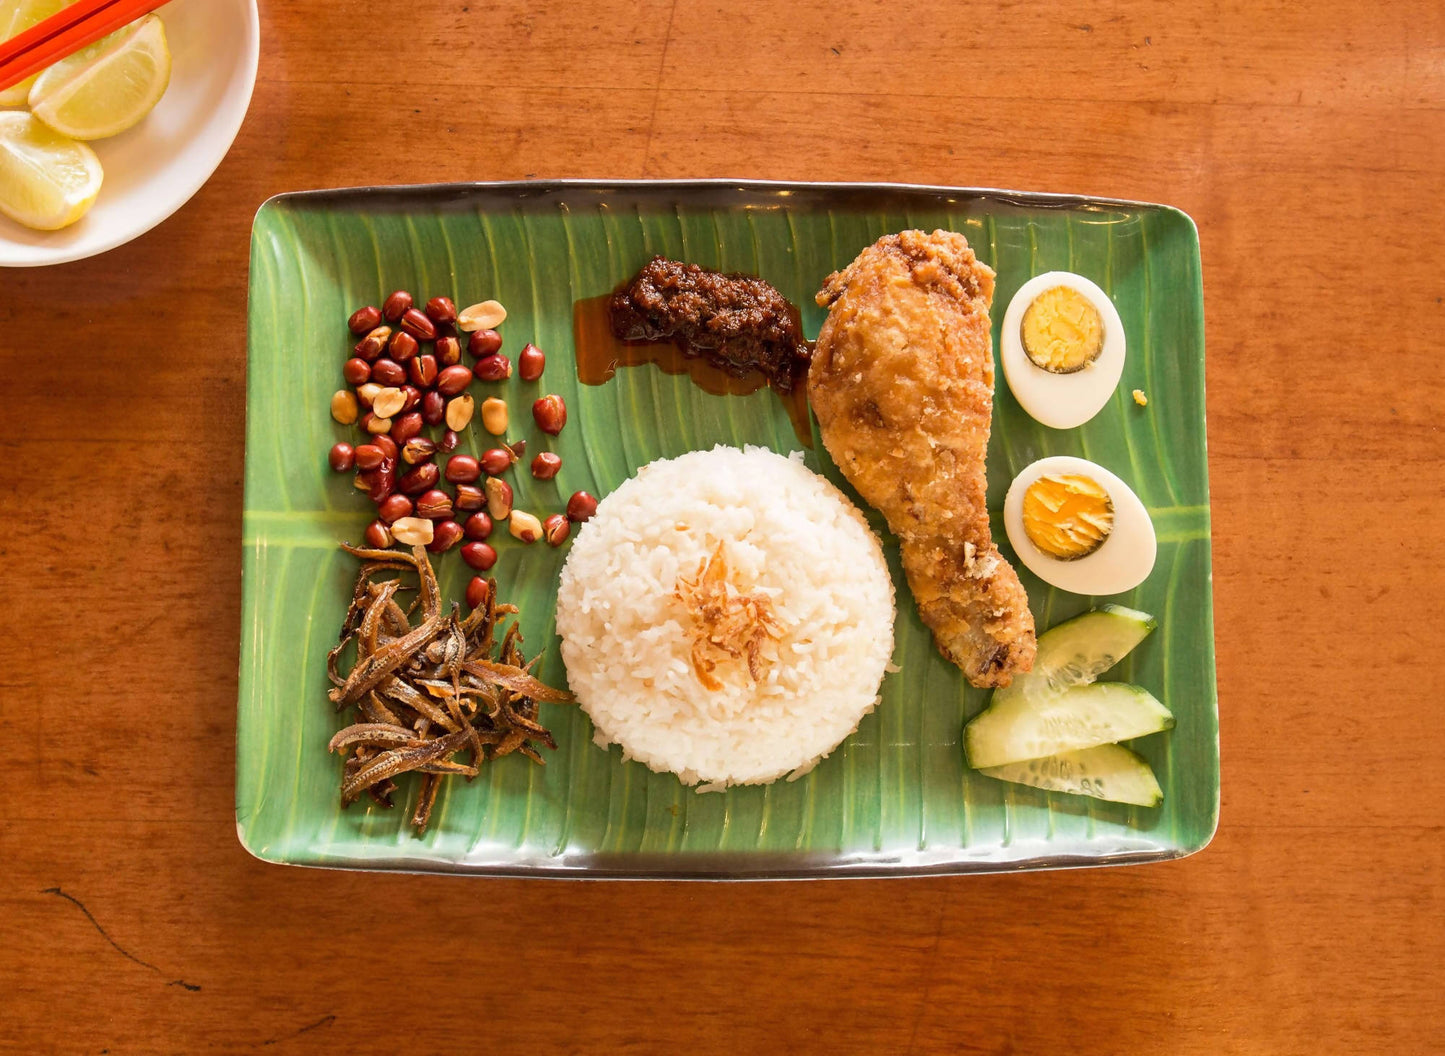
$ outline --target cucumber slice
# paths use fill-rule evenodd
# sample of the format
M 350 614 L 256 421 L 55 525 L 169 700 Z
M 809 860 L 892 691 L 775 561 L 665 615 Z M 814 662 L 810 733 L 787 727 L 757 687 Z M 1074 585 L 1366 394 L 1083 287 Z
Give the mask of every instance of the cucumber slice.
M 1135 752 L 1114 743 L 1093 748 L 1063 753 L 1038 759 L 984 768 L 980 771 L 989 777 L 1048 790 L 1087 796 L 1103 800 L 1152 807 L 1162 803 L 1163 794 L 1153 772 L 1145 760 Z
M 1010 686 L 997 691 L 994 698 L 1033 694 L 1089 684 L 1116 664 L 1156 628 L 1157 620 L 1150 614 L 1118 605 L 1105 605 L 1059 624 L 1038 637 L 1036 660 L 1031 671 L 1014 679 Z
M 969 765 L 978 768 L 999 766 L 1139 737 L 1174 727 L 1171 712 L 1142 687 L 1121 683 L 1096 683 L 1052 693 L 1046 692 L 992 699 L 992 703 L 966 726 L 964 738 Z

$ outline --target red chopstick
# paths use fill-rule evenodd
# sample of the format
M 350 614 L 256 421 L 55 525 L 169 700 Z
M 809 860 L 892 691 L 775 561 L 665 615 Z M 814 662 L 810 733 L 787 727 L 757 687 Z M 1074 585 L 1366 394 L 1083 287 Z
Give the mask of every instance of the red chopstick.
M 163 5 L 168 0 L 78 0 L 63 10 L 13 38 L 0 44 L 0 92 Z

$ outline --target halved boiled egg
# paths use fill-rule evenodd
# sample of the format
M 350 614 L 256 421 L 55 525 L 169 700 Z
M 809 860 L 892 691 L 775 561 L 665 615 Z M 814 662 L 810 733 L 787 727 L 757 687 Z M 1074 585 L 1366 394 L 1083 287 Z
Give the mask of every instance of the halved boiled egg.
M 1038 275 L 1022 285 L 1010 302 L 1002 324 L 1001 363 L 1010 390 L 1027 413 L 1046 426 L 1061 430 L 1085 424 L 1107 403 L 1121 377 L 1125 358 L 1125 333 L 1116 308 L 1102 289 L 1085 277 L 1068 272 L 1057 271 Z
M 1147 578 L 1156 560 L 1156 535 L 1146 509 L 1130 487 L 1110 471 L 1085 459 L 1069 456 L 1053 456 L 1036 461 L 1020 472 L 1009 487 L 1004 506 L 1005 529 L 1015 553 L 1027 568 L 1049 584 L 1074 593 L 1089 595 L 1110 595 L 1130 590 Z

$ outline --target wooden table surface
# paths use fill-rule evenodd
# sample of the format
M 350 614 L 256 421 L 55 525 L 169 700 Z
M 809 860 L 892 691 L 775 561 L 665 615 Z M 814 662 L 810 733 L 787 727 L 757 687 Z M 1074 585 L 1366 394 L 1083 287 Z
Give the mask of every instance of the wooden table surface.
M 1279 1053 L 1445 1051 L 1441 632 L 1445 619 L 1441 334 L 1445 329 L 1445 9 L 1435 0 L 1383 5 L 1342 2 L 886 4 L 852 0 L 767 5 L 744 0 L 500 3 L 267 0 L 260 76 L 246 127 L 214 178 L 176 217 L 128 246 L 80 264 L 0 274 L 0 555 L 5 597 L 0 698 L 0 1051 L 31 1053 L 357 1052 L 1019 1052 Z M 1221 826 L 1211 847 L 1184 862 L 1122 869 L 918 880 L 727 884 L 522 882 L 311 871 L 260 864 L 238 846 L 232 809 L 238 650 L 248 232 L 257 205 L 274 192 L 311 187 L 545 176 L 726 176 L 994 186 L 1167 201 L 1194 215 L 1203 242 L 1223 795 Z

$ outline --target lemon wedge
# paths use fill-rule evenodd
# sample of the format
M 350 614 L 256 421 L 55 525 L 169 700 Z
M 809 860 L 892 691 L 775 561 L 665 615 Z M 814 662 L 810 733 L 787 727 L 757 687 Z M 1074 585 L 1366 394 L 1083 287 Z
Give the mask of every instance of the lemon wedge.
M 0 211 L 25 226 L 43 230 L 55 230 L 69 225 L 80 219 L 92 206 L 101 187 L 103 172 L 98 158 L 88 146 L 57 133 L 22 111 L 0 112 Z
M 171 58 L 162 21 L 157 15 L 148 15 L 42 71 L 29 93 L 28 101 L 34 116 L 55 130 L 74 139 L 91 140 L 113 136 L 135 125 L 153 109 L 168 87 L 171 70 Z
M 75 0 L 0 0 L 0 41 L 9 40 L 58 12 Z M 0 92 L 0 107 L 21 107 L 25 105 L 30 88 L 39 75 L 32 75 L 21 82 Z

